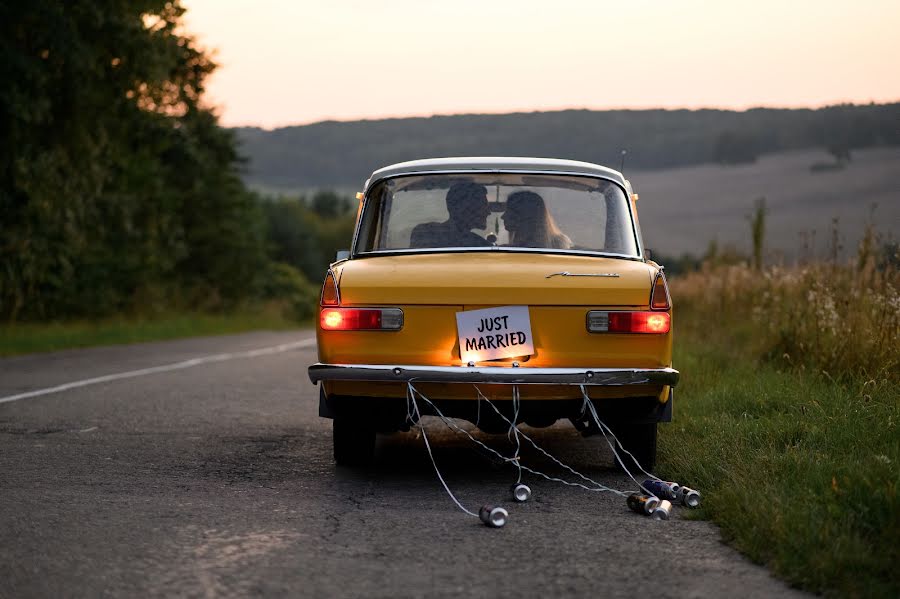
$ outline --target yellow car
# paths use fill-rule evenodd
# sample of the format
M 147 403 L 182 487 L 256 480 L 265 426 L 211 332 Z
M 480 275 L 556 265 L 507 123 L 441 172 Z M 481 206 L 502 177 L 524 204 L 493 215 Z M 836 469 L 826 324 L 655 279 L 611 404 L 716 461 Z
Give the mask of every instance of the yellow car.
M 374 171 L 362 193 L 351 251 L 341 253 L 325 274 L 317 330 L 319 362 L 309 367 L 310 380 L 320 384 L 320 416 L 333 419 L 334 456 L 338 464 L 361 465 L 372 460 L 376 432 L 405 431 L 420 416 L 439 412 L 448 417 L 467 419 L 489 434 L 510 431 L 508 419 L 542 428 L 566 418 L 586 435 L 602 431 L 587 402 L 644 469 L 652 469 L 656 456 L 657 423 L 670 421 L 678 372 L 672 368 L 672 309 L 665 276 L 643 247 L 636 210 L 637 196 L 620 172 L 590 163 L 551 159 L 488 157 L 429 159 L 396 164 Z M 426 399 L 410 410 L 409 394 Z

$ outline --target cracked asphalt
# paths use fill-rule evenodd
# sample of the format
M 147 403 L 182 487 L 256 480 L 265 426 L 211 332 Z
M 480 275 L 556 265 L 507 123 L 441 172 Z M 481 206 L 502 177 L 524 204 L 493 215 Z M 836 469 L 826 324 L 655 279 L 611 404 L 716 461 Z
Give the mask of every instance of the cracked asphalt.
M 314 346 L 270 355 L 224 361 L 77 388 L 0 404 L 0 597 L 427 597 L 649 596 L 686 598 L 732 595 L 764 597 L 801 595 L 722 544 L 718 530 L 709 523 L 683 519 L 678 511 L 669 522 L 653 521 L 630 512 L 620 497 L 562 486 L 525 475 L 535 494 L 529 503 L 512 506 L 506 496 L 515 471 L 488 458 L 471 443 L 431 418 L 427 428 L 441 472 L 460 501 L 475 512 L 482 504 L 503 504 L 510 510 L 510 522 L 504 529 L 489 529 L 456 508 L 439 484 L 421 439 L 414 432 L 379 438 L 376 465 L 363 472 L 335 468 L 331 455 L 331 423 L 317 417 L 317 390 L 306 377 L 306 367 L 316 359 Z M 204 356 L 267 347 L 312 337 L 310 330 L 285 333 L 260 333 L 31 355 L 0 360 L 0 398 L 78 380 Z M 524 429 L 555 456 L 610 487 L 632 488 L 611 466 L 611 457 L 595 439 L 582 439 L 570 426 L 559 423 L 548 430 Z M 522 460 L 557 477 L 564 472 L 527 450 Z M 502 452 L 511 450 L 505 435 L 478 437 Z

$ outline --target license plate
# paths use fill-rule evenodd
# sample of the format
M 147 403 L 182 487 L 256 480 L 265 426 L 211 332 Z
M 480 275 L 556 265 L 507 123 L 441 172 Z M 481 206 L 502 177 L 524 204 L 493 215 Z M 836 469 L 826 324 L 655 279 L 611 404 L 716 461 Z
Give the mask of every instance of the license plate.
M 530 322 L 529 310 L 527 306 L 506 306 L 500 307 L 466 311 L 456 313 L 461 358 L 464 363 L 534 355 L 534 345 Z

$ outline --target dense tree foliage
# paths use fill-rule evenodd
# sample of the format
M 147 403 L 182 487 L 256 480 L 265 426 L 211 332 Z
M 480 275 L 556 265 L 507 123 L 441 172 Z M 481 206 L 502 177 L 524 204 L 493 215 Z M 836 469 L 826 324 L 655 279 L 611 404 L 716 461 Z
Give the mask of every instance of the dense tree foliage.
M 499 115 L 469 115 L 348 122 L 327 122 L 268 131 L 256 128 L 237 129 L 242 153 L 249 157 L 246 179 L 250 182 L 285 188 L 332 186 L 359 186 L 370 171 L 387 164 L 427 157 L 504 155 L 567 158 L 595 162 L 618 168 L 622 149 L 627 149 L 627 169 L 653 169 L 714 162 L 729 164 L 751 162 L 764 153 L 819 146 L 837 155 L 848 156 L 851 149 L 882 145 L 900 145 L 900 104 L 856 106 L 845 105 L 813 110 L 755 109 L 743 112 L 716 110 L 640 110 L 592 111 L 580 110 Z
M 337 250 L 349 250 L 355 221 L 355 212 L 351 211 L 350 201 L 330 191 L 320 191 L 308 199 L 304 198 L 280 198 L 263 202 L 263 209 L 267 225 L 270 256 L 277 262 L 287 264 L 297 269 L 311 281 L 319 281 L 324 277 L 326 265 L 334 260 Z
M 320 191 L 309 199 L 302 197 L 268 199 L 261 202 L 267 232 L 268 252 L 272 261 L 266 281 L 265 293 L 269 296 L 287 299 L 291 316 L 302 321 L 312 316 L 319 294 L 318 282 L 322 280 L 327 266 L 335 257 L 337 250 L 349 248 L 355 221 L 355 212 L 351 212 L 351 201 L 330 191 Z
M 256 199 L 246 191 L 238 175 L 238 158 L 232 133 L 219 127 L 215 115 L 201 105 L 204 81 L 215 65 L 179 27 L 183 10 L 177 1 L 149 0 L 36 1 L 0 4 L 0 191 L 0 315 L 6 319 L 94 316 L 123 311 L 227 306 L 259 293 L 267 264 L 264 222 Z

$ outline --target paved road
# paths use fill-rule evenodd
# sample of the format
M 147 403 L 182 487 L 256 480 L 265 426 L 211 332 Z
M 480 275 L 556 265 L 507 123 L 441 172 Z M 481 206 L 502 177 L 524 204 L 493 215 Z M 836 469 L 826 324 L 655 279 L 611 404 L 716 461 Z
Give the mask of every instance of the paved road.
M 309 347 L 268 355 L 217 362 L 87 386 L 0 404 L 0 597 L 210 596 L 483 597 L 593 596 L 708 597 L 737 592 L 744 596 L 789 596 L 792 591 L 721 543 L 717 530 L 707 523 L 682 520 L 655 522 L 629 512 L 620 498 L 528 479 L 535 493 L 532 503 L 510 507 L 510 523 L 501 530 L 488 529 L 456 509 L 440 487 L 420 438 L 412 433 L 379 439 L 377 466 L 362 474 L 336 469 L 331 458 L 330 423 L 317 418 L 317 394 L 304 372 L 316 353 Z M 68 382 L 228 352 L 238 352 L 307 339 L 310 332 L 265 333 L 63 352 L 0 360 L 0 398 Z M 437 460 L 452 489 L 466 506 L 475 509 L 487 502 L 505 502 L 513 471 L 486 460 L 472 445 L 435 421 L 429 424 Z M 532 432 L 553 453 L 612 487 L 629 488 L 625 479 L 606 466 L 610 457 L 563 425 Z M 500 450 L 509 449 L 504 437 L 481 436 Z M 525 462 L 549 471 L 551 466 L 527 452 Z

